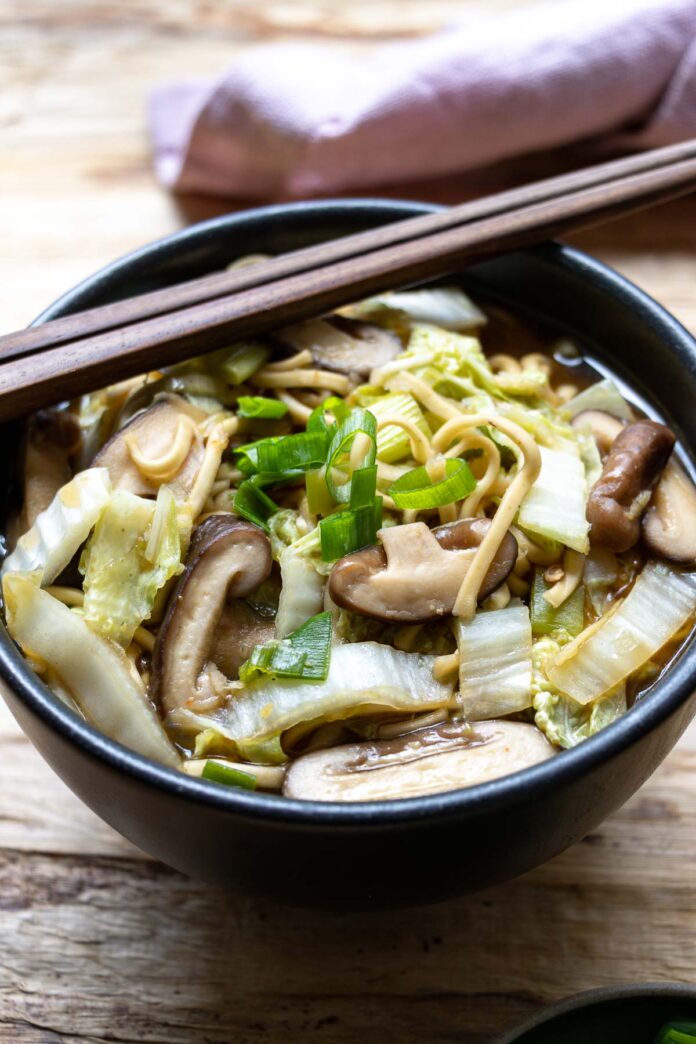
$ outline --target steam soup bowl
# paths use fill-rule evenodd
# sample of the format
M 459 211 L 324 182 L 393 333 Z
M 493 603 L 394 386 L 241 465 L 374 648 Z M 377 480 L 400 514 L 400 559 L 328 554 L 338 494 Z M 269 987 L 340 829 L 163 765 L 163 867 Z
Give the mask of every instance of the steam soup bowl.
M 23 730 L 63 781 L 104 820 L 146 852 L 194 877 L 299 904 L 343 907 L 431 902 L 495 884 L 534 868 L 582 838 L 635 793 L 670 751 L 695 713 L 696 644 L 690 640 L 652 691 L 619 720 L 583 744 L 527 770 L 466 789 L 423 797 L 367 803 L 304 802 L 212 784 L 154 764 L 98 732 L 55 698 L 33 672 L 1 626 L 0 631 L 0 680 L 6 701 Z M 653 300 L 607 266 L 567 246 L 550 243 L 468 268 L 460 281 L 476 300 L 500 305 L 574 340 L 597 366 L 628 385 L 647 412 L 666 420 L 677 434 L 686 461 L 696 445 L 696 342 L 682 326 Z M 221 269 L 234 258 L 251 253 L 277 254 L 429 211 L 428 205 L 379 200 L 345 200 L 273 206 L 221 217 L 181 231 L 111 264 L 62 297 L 39 317 L 40 322 Z M 22 425 L 6 426 L 1 451 L 7 490 L 17 467 Z

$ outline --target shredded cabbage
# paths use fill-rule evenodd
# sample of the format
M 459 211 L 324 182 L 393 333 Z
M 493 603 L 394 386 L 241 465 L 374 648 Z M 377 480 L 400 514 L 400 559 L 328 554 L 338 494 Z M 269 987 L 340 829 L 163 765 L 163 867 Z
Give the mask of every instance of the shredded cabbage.
M 279 561 L 284 550 L 292 544 L 298 541 L 307 534 L 309 530 L 306 522 L 299 512 L 293 509 L 281 509 L 270 516 L 268 520 L 269 535 L 273 559 Z
M 503 609 L 477 612 L 471 621 L 456 620 L 456 624 L 460 661 L 459 673 L 460 681 L 459 704 L 465 716 L 473 721 L 495 718 L 523 710 L 531 706 L 532 659 L 532 636 L 529 610 L 526 605 L 512 603 Z
M 571 698 L 553 691 L 542 691 L 534 698 L 535 724 L 546 736 L 553 743 L 564 748 L 569 748 L 594 735 L 625 713 L 627 709 L 625 684 L 621 683 L 615 690 L 590 705 L 584 706 Z
M 547 372 L 540 369 L 526 368 L 516 372 L 500 372 L 495 375 L 495 379 L 500 390 L 517 397 L 530 398 L 541 396 L 549 384 Z
M 409 370 L 439 391 L 458 399 L 466 395 L 480 395 L 484 391 L 487 397 L 508 398 L 500 389 L 477 338 L 458 334 L 425 324 L 421 324 L 413 327 L 407 350 L 399 354 L 396 359 L 374 371 L 371 378 L 374 383 L 382 385 L 401 371 Z
M 436 681 L 432 673 L 434 658 L 398 651 L 378 643 L 368 642 L 334 646 L 329 673 L 325 681 L 307 681 L 284 678 L 261 679 L 248 685 L 221 710 L 207 716 L 175 711 L 172 722 L 205 729 L 214 729 L 237 744 L 259 744 L 272 739 L 298 723 L 341 720 L 367 710 L 397 711 L 409 714 L 455 705 L 452 686 Z
M 123 491 L 115 492 L 99 520 L 82 557 L 81 568 L 84 573 L 84 618 L 101 634 L 125 646 L 129 644 L 138 626 L 151 615 L 158 591 L 174 576 L 181 571 L 181 551 L 175 498 L 167 486 L 160 486 L 156 503 Z
M 466 331 L 486 324 L 487 317 L 459 287 L 437 287 L 437 288 L 387 293 L 374 299 L 374 304 L 380 304 L 391 310 L 400 312 L 413 322 L 434 324 L 443 328 L 455 331 Z
M 572 419 L 578 414 L 587 410 L 596 410 L 608 413 L 622 420 L 631 421 L 633 417 L 633 413 L 629 404 L 622 395 L 615 383 L 609 379 L 605 379 L 591 385 L 567 402 L 562 409 L 563 413 Z
M 587 494 L 587 488 L 584 468 L 580 459 L 576 456 L 541 447 L 542 464 L 540 473 L 521 505 L 518 516 L 519 525 L 533 534 L 557 541 L 581 553 L 589 551 L 589 525 L 585 517 Z
M 534 641 L 532 651 L 532 695 L 536 696 L 539 692 L 552 688 L 548 678 L 548 672 L 558 656 L 561 649 L 572 640 L 571 636 L 561 628 L 552 633 L 539 638 Z
M 412 423 L 425 434 L 427 438 L 431 438 L 431 431 L 416 400 L 409 393 L 391 393 L 380 397 L 367 400 L 364 404 L 379 422 L 381 418 L 390 415 L 397 415 Z M 411 456 L 411 442 L 407 431 L 396 425 L 387 425 L 378 431 L 376 440 L 377 450 L 377 459 L 389 463 Z
M 287 546 L 280 556 L 280 564 L 282 584 L 275 624 L 276 638 L 284 638 L 302 625 L 305 621 L 319 613 L 323 607 L 325 578 L 317 571 L 313 559 L 297 551 L 297 544 Z
M 513 400 L 497 404 L 500 414 L 516 423 L 535 438 L 540 446 L 568 454 L 579 455 L 579 434 L 546 403 L 541 401 L 534 406 L 521 404 Z
M 31 528 L 18 541 L 15 549 L 3 563 L 2 576 L 12 573 L 32 573 L 37 583 L 42 586 L 50 584 L 68 564 L 87 537 L 109 501 L 111 494 L 111 484 L 107 468 L 92 468 L 78 474 L 58 491 L 48 508 L 39 514 Z
M 108 736 L 143 755 L 173 767 L 181 765 L 179 755 L 167 737 L 140 681 L 131 669 L 128 658 L 119 646 L 95 633 L 82 616 L 37 587 L 27 575 L 11 573 L 4 576 L 3 585 L 8 630 L 25 654 L 48 665 L 75 701 L 88 720 Z
M 595 438 L 587 432 L 580 430 L 577 434 L 577 440 L 581 459 L 583 463 L 585 470 L 586 483 L 588 491 L 591 489 L 601 476 L 603 468 L 601 459 Z
M 548 672 L 549 679 L 556 688 L 583 704 L 591 703 L 615 688 L 647 661 L 688 622 L 696 609 L 696 575 L 678 572 L 662 563 L 648 562 L 637 578 L 629 594 L 594 625 L 586 629 L 564 649 Z
M 617 559 L 614 553 L 607 548 L 593 547 L 585 563 L 583 579 L 592 607 L 598 617 L 604 612 L 609 591 L 617 581 L 619 576 L 619 569 Z
M 532 686 L 535 723 L 551 742 L 565 748 L 569 748 L 588 738 L 622 715 L 627 710 L 625 684 L 621 683 L 617 688 L 591 705 L 583 706 L 571 698 L 560 693 L 551 685 L 547 674 L 563 647 L 571 641 L 571 636 L 561 629 L 553 634 L 537 640 L 533 647 L 533 681 Z

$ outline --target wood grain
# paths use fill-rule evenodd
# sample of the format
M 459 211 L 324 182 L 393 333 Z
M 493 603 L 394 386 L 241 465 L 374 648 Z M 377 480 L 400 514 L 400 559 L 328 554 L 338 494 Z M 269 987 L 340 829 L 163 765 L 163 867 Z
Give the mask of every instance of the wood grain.
M 237 895 L 222 896 L 152 862 L 99 821 L 51 774 L 2 706 L 0 722 L 0 1038 L 1 1044 L 82 1044 L 111 1041 L 187 1044 L 292 1044 L 296 1042 L 489 1042 L 492 1035 L 549 1001 L 587 987 L 650 979 L 694 980 L 696 966 L 696 733 L 693 729 L 641 792 L 585 842 L 520 880 L 481 895 L 431 908 L 346 917 L 282 909 Z M 395 36 L 437 27 L 472 9 L 460 0 L 278 0 L 30 0 L 3 0 L 0 17 L 0 328 L 7 331 L 26 323 L 59 293 L 114 257 L 185 223 L 230 209 L 226 202 L 188 198 L 174 202 L 155 186 L 150 173 L 143 122 L 143 98 L 156 79 L 188 69 L 194 76 L 224 69 L 240 46 L 269 38 L 318 39 L 331 46 L 366 48 L 384 32 Z M 623 271 L 696 331 L 696 200 L 690 199 L 577 236 L 575 241 Z M 573 167 L 573 154 L 557 153 L 438 183 L 398 187 L 393 194 L 449 202 Z M 520 0 L 493 0 L 501 9 Z
M 499 889 L 431 908 L 347 916 L 297 911 L 215 892 L 127 851 L 87 855 L 79 850 L 83 839 L 70 823 L 76 802 L 66 794 L 57 803 L 65 815 L 66 836 L 59 851 L 51 851 L 56 826 L 50 822 L 34 848 L 3 846 L 0 852 L 0 910 L 4 953 L 0 970 L 0 1039 L 16 1041 L 74 1040 L 255 1042 L 319 1039 L 340 1043 L 360 1040 L 482 1042 L 542 1004 L 577 989 L 637 979 L 690 979 L 696 958 L 696 894 L 683 870 L 696 860 L 696 809 L 693 797 L 694 754 L 674 754 L 644 791 L 585 842 L 534 873 Z M 53 795 L 38 791 L 39 803 Z

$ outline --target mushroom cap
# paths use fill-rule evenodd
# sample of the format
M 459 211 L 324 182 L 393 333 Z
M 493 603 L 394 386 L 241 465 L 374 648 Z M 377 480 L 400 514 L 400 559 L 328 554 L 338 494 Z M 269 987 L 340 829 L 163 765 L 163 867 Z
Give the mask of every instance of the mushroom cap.
M 521 770 L 553 756 L 555 749 L 534 725 L 503 720 L 492 720 L 469 724 L 459 721 L 451 721 L 391 740 L 359 743 L 335 747 L 300 756 L 287 769 L 283 786 L 283 795 L 297 799 L 333 801 L 364 801 L 406 798 L 471 786 Z
M 310 320 L 286 327 L 274 333 L 273 339 L 295 352 L 310 350 L 314 364 L 321 368 L 366 379 L 373 369 L 390 361 L 404 348 L 397 335 L 379 325 L 338 315 L 331 315 L 323 318 Z
M 655 489 L 649 505 L 642 519 L 642 534 L 645 545 L 652 553 L 679 564 L 696 565 L 696 489 L 690 478 L 673 456 L 666 466 Z
M 81 442 L 81 431 L 76 417 L 67 410 L 51 409 L 37 412 L 28 420 L 25 431 L 22 480 L 24 497 L 21 515 L 17 522 L 18 536 L 30 529 L 39 514 L 47 508 L 60 488 L 71 479 L 70 458 L 79 450 Z
M 668 461 L 676 439 L 668 427 L 649 419 L 641 419 L 623 427 L 613 442 L 604 462 L 602 473 L 590 492 L 587 502 L 586 516 L 591 525 L 591 541 L 617 552 L 626 551 L 635 545 L 640 535 L 640 520 L 651 498 L 651 493 Z
M 275 637 L 275 620 L 263 615 L 246 602 L 237 599 L 225 605 L 217 625 L 210 658 L 227 678 L 237 678 L 240 666 L 249 658 L 255 646 L 268 642 Z
M 469 565 L 492 523 L 486 518 L 460 520 L 431 530 L 423 523 L 418 522 L 381 530 L 379 534 L 382 543 L 345 556 L 334 565 L 329 578 L 328 591 L 332 600 L 342 608 L 380 620 L 402 623 L 423 622 L 451 614 L 456 597 Z M 478 601 L 484 600 L 505 581 L 517 559 L 517 541 L 508 531 L 481 585 Z
M 156 459 L 171 449 L 182 416 L 188 417 L 195 422 L 202 420 L 206 415 L 177 395 L 167 394 L 158 398 L 151 406 L 134 416 L 106 442 L 96 455 L 91 467 L 108 467 L 113 487 L 139 496 L 150 497 L 157 495 L 159 484 L 142 473 L 133 460 L 126 441 L 129 436 L 133 437 L 143 455 Z M 194 433 L 189 451 L 177 473 L 168 483 L 177 501 L 185 500 L 192 488 L 203 460 L 204 452 L 203 442 L 198 434 Z
M 215 664 L 220 670 L 238 668 L 254 646 L 272 636 L 272 621 L 233 601 L 246 597 L 268 577 L 272 566 L 271 548 L 267 535 L 258 527 L 231 514 L 216 514 L 208 517 L 194 532 L 185 568 L 171 597 L 153 652 L 151 683 L 153 697 L 168 711 L 183 705 L 199 691 L 199 678 L 208 664 Z

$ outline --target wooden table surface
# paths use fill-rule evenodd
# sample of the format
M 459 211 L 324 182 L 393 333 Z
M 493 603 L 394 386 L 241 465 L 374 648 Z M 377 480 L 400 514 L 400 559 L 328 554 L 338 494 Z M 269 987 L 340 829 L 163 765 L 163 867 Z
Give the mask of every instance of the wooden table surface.
M 3 706 L 0 710 L 0 1042 L 197 1042 L 272 1044 L 310 1040 L 329 1042 L 482 1042 L 553 999 L 590 987 L 640 980 L 696 980 L 696 735 L 688 735 L 639 794 L 584 842 L 524 878 L 479 895 L 429 908 L 348 916 L 298 911 L 236 895 L 222 895 L 148 859 L 90 813 L 44 765 Z M 314 39 L 328 46 L 366 48 L 385 35 L 402 36 L 440 26 L 472 6 L 454 0 L 202 0 L 2 0 L 0 15 L 0 331 L 23 325 L 59 293 L 119 254 L 187 223 L 231 208 L 220 201 L 172 198 L 158 188 L 151 174 L 144 123 L 145 94 L 160 77 L 182 73 L 211 74 L 224 68 L 241 46 L 267 39 Z M 693 199 L 577 237 L 577 242 L 631 277 L 696 331 L 696 203 Z M 566 155 L 508 165 L 482 175 L 395 190 L 395 194 L 448 201 L 572 162 Z M 506 9 L 516 0 L 495 0 L 486 6 Z

